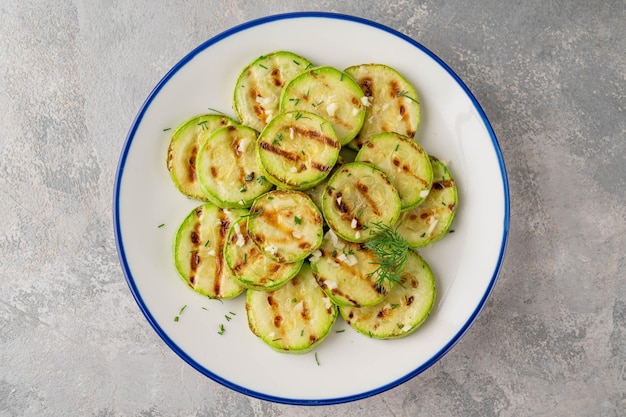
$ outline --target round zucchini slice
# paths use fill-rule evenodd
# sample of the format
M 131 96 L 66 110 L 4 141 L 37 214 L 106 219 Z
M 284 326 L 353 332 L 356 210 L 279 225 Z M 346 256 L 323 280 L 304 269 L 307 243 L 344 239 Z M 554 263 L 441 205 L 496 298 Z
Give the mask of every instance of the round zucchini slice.
M 234 298 L 245 290 L 234 278 L 225 262 L 223 251 L 229 229 L 232 223 L 242 216 L 246 214 L 246 210 L 224 210 L 210 203 L 206 203 L 192 210 L 181 224 L 175 237 L 174 247 L 175 265 L 178 272 L 188 286 L 197 292 L 206 296 L 219 299 Z
M 249 289 L 263 290 L 267 291 L 276 289 L 295 276 L 301 268 L 303 261 L 292 263 L 280 263 L 264 255 L 248 235 L 247 222 L 247 216 L 236 221 L 230 229 L 224 251 L 226 262 L 240 284 Z
M 280 352 L 297 353 L 305 353 L 311 350 L 316 346 L 328 335 L 338 316 L 337 308 L 317 284 L 314 278 L 309 265 L 305 263 L 297 275 L 277 290 L 268 292 L 264 291 L 248 290 L 246 294 L 246 309 L 249 327 L 251 331 L 270 347 Z
M 325 66 L 310 69 L 300 74 L 287 83 L 281 92 L 280 105 L 281 111 L 288 111 L 299 110 L 315 113 L 327 120 L 331 123 L 341 144 L 348 144 L 357 134 L 363 125 L 365 118 L 365 106 L 366 100 L 360 87 L 349 76 L 337 69 L 329 66 Z
M 386 174 L 371 164 L 360 162 L 351 162 L 340 167 L 328 181 L 322 200 L 322 210 L 328 226 L 340 237 L 350 242 L 364 242 L 371 237 L 370 233 L 374 225 L 390 226 L 394 224 L 400 214 L 401 205 L 398 193 Z
M 264 127 L 279 111 L 279 99 L 283 85 L 301 72 L 313 65 L 303 57 L 288 51 L 276 51 L 258 58 L 245 67 L 240 74 L 235 85 L 233 107 L 235 113 L 242 124 L 249 126 L 260 132 Z
M 273 119 L 260 134 L 258 144 L 258 159 L 268 180 L 280 187 L 301 190 L 312 187 L 326 178 L 337 161 L 341 146 L 331 125 L 325 120 L 316 114 L 302 111 L 294 111 L 280 114 Z
M 270 190 L 272 186 L 262 175 L 256 156 L 256 144 L 257 140 L 256 131 L 247 126 L 237 125 L 218 129 L 209 136 L 199 152 L 196 164 L 198 178 L 202 188 L 212 202 L 217 205 L 224 208 L 240 208 L 249 207 L 258 196 Z
M 374 306 L 364 307 L 339 307 L 340 314 L 347 323 L 358 332 L 375 339 L 388 339 L 404 337 L 416 330 L 428 316 L 433 308 L 436 296 L 435 280 L 431 270 L 427 263 L 415 252 L 411 250 L 408 255 L 405 270 L 401 277 L 400 285 L 394 285 L 383 302 Z
M 227 116 L 215 114 L 206 114 L 193 117 L 180 125 L 174 132 L 171 137 L 167 153 L 167 168 L 170 174 L 172 180 L 180 192 L 191 198 L 202 201 L 210 201 L 202 189 L 196 174 L 196 161 L 198 152 L 210 134 L 216 130 L 225 126 L 235 125 L 237 123 Z
M 423 247 L 443 238 L 448 233 L 456 212 L 458 201 L 457 187 L 450 172 L 443 162 L 432 156 L 430 156 L 434 179 L 429 196 L 418 206 L 401 214 L 397 224 L 397 232 L 408 242 L 411 247 Z
M 330 229 L 325 235 L 322 245 L 309 259 L 316 281 L 336 305 L 357 307 L 375 305 L 382 301 L 388 292 L 388 287 L 384 285 L 378 285 L 372 277 L 378 266 L 376 264 L 377 260 L 375 254 L 367 248 L 365 244 L 348 242 L 339 237 Z
M 363 64 L 346 68 L 345 72 L 357 82 L 370 102 L 366 109 L 365 120 L 362 128 L 359 133 L 349 145 L 354 149 L 359 149 L 372 135 L 383 132 L 396 132 L 412 138 L 415 134 L 420 121 L 421 111 L 419 100 L 416 90 L 409 81 L 394 68 L 381 64 Z
M 402 210 L 408 209 L 421 203 L 428 194 L 431 188 L 433 180 L 433 173 L 431 163 L 428 155 L 420 145 L 412 139 L 394 132 L 386 132 L 372 136 L 361 148 L 356 157 L 356 161 L 371 163 L 387 174 L 392 183 L 398 191 L 400 197 Z
M 310 198 L 302 192 L 289 190 L 275 190 L 267 193 L 258 198 L 252 205 L 248 219 L 248 233 L 251 238 L 264 254 L 279 262 L 297 262 L 307 257 L 321 245 L 323 237 L 323 218 L 318 209 Z

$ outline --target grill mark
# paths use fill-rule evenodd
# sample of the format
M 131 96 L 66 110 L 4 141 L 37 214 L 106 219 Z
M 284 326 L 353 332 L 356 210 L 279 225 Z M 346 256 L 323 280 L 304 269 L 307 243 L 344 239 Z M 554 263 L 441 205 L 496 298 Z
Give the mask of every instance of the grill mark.
M 225 241 L 230 225 L 229 219 L 224 215 L 223 211 L 220 210 L 219 219 L 220 223 L 216 240 L 215 244 L 216 260 L 216 267 L 214 283 L 214 292 L 217 296 L 220 294 L 223 275 L 225 270 L 224 265 L 224 260 L 222 255 Z
M 245 178 L 246 174 L 245 173 L 242 165 L 241 160 L 243 156 L 243 153 L 239 151 L 240 138 L 236 137 L 232 142 L 231 150 L 233 151 L 233 155 L 235 160 L 235 164 L 239 171 L 239 178 Z M 229 126 L 228 128 L 231 132 L 236 129 L 234 126 Z
M 454 181 L 451 179 L 447 179 L 449 180 L 445 180 L 434 182 L 433 181 L 432 187 L 433 189 L 438 190 L 442 190 L 446 188 L 450 188 L 454 186 Z
M 294 134 L 302 135 L 312 140 L 323 143 L 324 145 L 339 149 L 340 145 L 340 142 L 317 131 L 308 129 L 304 129 L 297 125 L 289 127 L 294 130 Z
M 369 97 L 373 96 L 373 81 L 370 77 L 366 77 L 361 80 L 359 84 L 361 88 L 363 91 L 364 95 Z
M 300 313 L 301 317 L 305 320 L 309 320 L 310 318 L 309 310 L 304 300 L 302 302 L 302 310 Z
M 301 158 L 300 154 L 294 152 L 290 152 L 283 149 L 270 143 L 266 142 L 260 142 L 258 146 L 262 149 L 280 156 L 290 161 L 295 163 L 300 162 Z
M 393 79 L 389 81 L 390 95 L 393 98 L 397 98 L 401 91 L 401 89 L 399 83 L 395 80 Z
M 334 199 L 334 203 L 335 207 L 341 214 L 341 220 L 346 221 L 352 222 L 352 220 L 356 220 L 355 230 L 363 230 L 363 225 L 360 220 L 352 210 L 345 202 L 342 197 L 343 195 L 341 191 L 339 191 L 333 196 L 332 190 L 328 187 L 328 194 Z M 337 201 L 341 198 L 341 202 Z
M 187 176 L 189 181 L 191 182 L 195 182 L 196 180 L 196 167 L 195 163 L 198 151 L 198 147 L 199 146 L 195 145 L 191 148 L 190 153 L 190 155 L 188 161 L 188 165 Z
M 271 72 L 272 81 L 276 87 L 280 87 L 284 84 L 283 83 L 280 70 L 279 68 L 274 68 Z
M 332 166 L 328 165 L 322 164 L 316 161 L 312 161 L 311 163 L 311 167 L 319 171 L 324 172 L 329 172 L 332 168 Z
M 369 206 L 371 207 L 373 212 L 378 216 L 382 216 L 382 213 L 380 209 L 377 204 L 369 194 L 369 188 L 364 184 L 359 181 L 357 181 L 355 185 L 356 190 L 360 193 L 363 198 L 367 201 Z
M 424 179 L 411 170 L 411 169 L 408 164 L 402 164 L 400 160 L 396 157 L 395 156 L 392 160 L 393 165 L 399 168 L 407 175 L 408 175 L 412 177 L 427 187 L 430 183 Z
M 414 300 L 414 296 L 412 295 L 407 298 L 406 297 L 405 304 L 406 306 L 410 306 L 413 302 Z
M 189 281 L 192 287 L 195 287 L 197 270 L 201 262 L 201 258 L 198 252 L 198 248 L 200 240 L 200 232 L 199 232 L 201 224 L 200 224 L 202 212 L 202 209 L 198 209 L 196 212 L 197 219 L 198 218 L 190 235 L 190 239 L 193 246 L 191 253 L 190 260 L 190 266 Z

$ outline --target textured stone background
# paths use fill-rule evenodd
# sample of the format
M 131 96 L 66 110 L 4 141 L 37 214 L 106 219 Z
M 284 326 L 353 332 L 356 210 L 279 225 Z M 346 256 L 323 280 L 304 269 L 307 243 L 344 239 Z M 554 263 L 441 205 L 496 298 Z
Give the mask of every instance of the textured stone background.
M 0 13 L 0 416 L 358 416 L 623 416 L 626 412 L 626 230 L 625 165 L 626 3 L 622 0 L 587 1 L 533 0 L 522 2 L 492 0 L 355 2 L 351 1 L 169 1 L 1 0 Z M 372 398 L 335 407 L 293 407 L 254 400 L 218 385 L 192 369 L 167 348 L 144 319 L 131 296 L 118 263 L 112 229 L 112 190 L 119 153 L 135 113 L 163 74 L 192 48 L 219 32 L 247 20 L 269 14 L 307 9 L 348 13 L 379 21 L 418 40 L 448 63 L 469 86 L 483 106 L 499 138 L 509 173 L 512 217 L 508 249 L 500 278 L 483 312 L 468 333 L 441 361 L 408 383 Z

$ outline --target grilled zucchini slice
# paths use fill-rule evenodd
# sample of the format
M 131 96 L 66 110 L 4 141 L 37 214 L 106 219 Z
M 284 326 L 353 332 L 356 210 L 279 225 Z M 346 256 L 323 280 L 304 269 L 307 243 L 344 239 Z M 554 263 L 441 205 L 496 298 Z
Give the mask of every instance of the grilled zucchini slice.
M 372 135 L 383 132 L 395 132 L 413 138 L 416 132 L 420 121 L 421 109 L 417 93 L 413 85 L 395 69 L 387 65 L 374 63 L 352 66 L 344 71 L 357 82 L 371 103 L 366 109 L 365 120 L 362 128 L 350 145 L 353 149 L 359 149 Z
M 337 161 L 341 146 L 331 125 L 325 120 L 316 114 L 302 111 L 293 111 L 280 114 L 273 119 L 260 134 L 258 144 L 258 159 L 268 180 L 280 187 L 301 190 L 312 187 L 326 178 Z
M 236 124 L 236 122 L 227 116 L 215 114 L 206 114 L 193 117 L 186 121 L 176 128 L 170 139 L 167 155 L 166 165 L 173 182 L 180 192 L 191 198 L 202 201 L 210 201 L 201 187 L 196 174 L 196 161 L 198 152 L 210 134 L 217 129 L 222 127 Z
M 378 285 L 371 276 L 377 268 L 375 254 L 367 248 L 365 244 L 348 242 L 338 237 L 331 229 L 325 235 L 322 245 L 309 259 L 316 281 L 336 305 L 360 307 L 377 304 L 383 300 L 389 288 L 385 285 Z
M 223 253 L 226 238 L 231 224 L 248 212 L 244 210 L 224 210 L 211 203 L 206 203 L 193 209 L 181 224 L 176 234 L 174 245 L 175 265 L 178 272 L 188 286 L 199 293 L 212 298 L 234 298 L 245 290 L 234 278 L 226 264 Z
M 400 213 L 401 205 L 397 190 L 392 184 L 386 174 L 371 164 L 360 162 L 351 162 L 340 167 L 328 181 L 322 200 L 322 210 L 328 226 L 340 237 L 350 242 L 363 242 L 369 239 L 372 228 L 375 224 L 389 226 L 395 223 Z
M 280 105 L 281 111 L 289 111 L 298 110 L 312 112 L 317 114 L 330 122 L 335 130 L 338 139 L 343 146 L 352 140 L 360 130 L 365 119 L 364 94 L 360 87 L 349 76 L 337 69 L 329 66 L 323 66 L 310 69 L 300 74 L 287 83 L 281 92 Z
M 196 163 L 197 173 L 202 189 L 213 203 L 223 208 L 238 208 L 249 207 L 258 196 L 270 190 L 273 185 L 262 177 L 256 156 L 256 146 L 257 138 L 256 131 L 247 126 L 237 125 L 218 129 L 209 136 L 200 150 Z
M 402 210 L 408 209 L 421 203 L 428 194 L 431 188 L 433 180 L 433 172 L 429 157 L 420 144 L 410 138 L 394 132 L 386 132 L 372 136 L 362 147 L 354 160 L 373 164 L 387 174 L 390 180 L 398 191 L 400 197 Z
M 305 263 L 297 275 L 277 290 L 269 292 L 264 291 L 248 290 L 246 296 L 246 311 L 250 330 L 265 343 L 277 351 L 293 353 L 306 353 L 315 347 L 328 335 L 338 316 L 337 308 L 317 284 L 314 278 L 309 265 Z
M 276 51 L 260 57 L 256 59 L 244 68 L 237 79 L 234 92 L 233 109 L 241 123 L 251 127 L 260 132 L 264 127 L 279 111 L 279 98 L 284 84 L 312 65 L 307 59 L 292 52 L 286 51 Z
M 248 233 L 251 238 L 264 254 L 279 262 L 297 262 L 307 257 L 321 245 L 323 237 L 323 219 L 321 213 L 310 198 L 302 192 L 290 190 L 273 190 L 261 196 L 253 203 L 248 220 Z
M 457 187 L 450 172 L 443 162 L 432 156 L 430 158 L 433 171 L 434 181 L 430 192 L 423 203 L 413 209 L 403 212 L 398 220 L 397 231 L 408 242 L 411 247 L 421 247 L 426 246 L 442 238 L 448 233 L 456 212 L 458 201 Z
M 240 284 L 249 289 L 263 290 L 267 291 L 276 289 L 295 276 L 301 268 L 303 261 L 292 263 L 280 263 L 264 255 L 248 235 L 247 222 L 247 216 L 236 221 L 230 229 L 226 242 L 224 253 L 226 262 Z
M 436 296 L 435 280 L 431 270 L 427 263 L 415 252 L 409 250 L 406 266 L 401 278 L 400 285 L 394 285 L 383 302 L 375 306 L 363 307 L 339 307 L 340 314 L 347 323 L 358 332 L 377 339 L 388 339 L 404 337 L 416 330 L 429 315 L 433 307 Z

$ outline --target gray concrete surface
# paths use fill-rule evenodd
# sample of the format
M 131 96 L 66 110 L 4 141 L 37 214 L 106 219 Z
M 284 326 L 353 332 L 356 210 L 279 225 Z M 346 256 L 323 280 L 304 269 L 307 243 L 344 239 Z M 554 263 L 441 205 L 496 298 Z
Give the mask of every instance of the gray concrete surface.
M 489 0 L 356 2 L 350 1 L 164 1 L 2 0 L 0 10 L 0 416 L 343 416 L 626 416 L 626 209 L 626 111 L 626 3 L 622 0 L 587 1 L 537 0 L 522 2 Z M 169 68 L 199 43 L 234 25 L 263 15 L 298 10 L 336 11 L 368 18 L 393 27 L 422 43 L 447 62 L 476 94 L 498 135 L 508 169 L 511 192 L 511 235 L 500 278 L 483 312 L 465 337 L 435 366 L 402 386 L 368 399 L 336 406 L 298 407 L 255 400 L 221 386 L 196 372 L 167 348 L 145 320 L 130 294 L 118 262 L 112 228 L 111 200 L 118 157 L 130 124 L 148 93 Z

